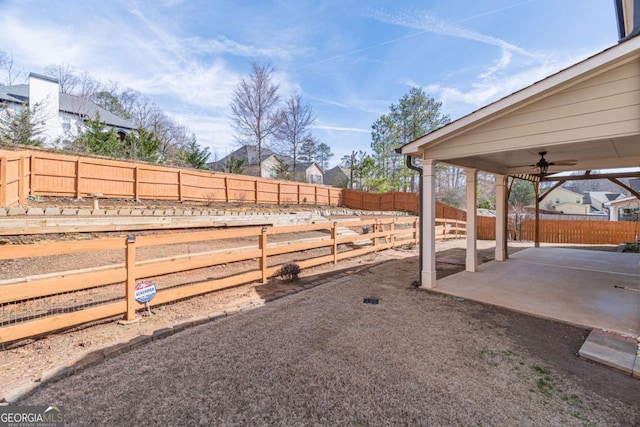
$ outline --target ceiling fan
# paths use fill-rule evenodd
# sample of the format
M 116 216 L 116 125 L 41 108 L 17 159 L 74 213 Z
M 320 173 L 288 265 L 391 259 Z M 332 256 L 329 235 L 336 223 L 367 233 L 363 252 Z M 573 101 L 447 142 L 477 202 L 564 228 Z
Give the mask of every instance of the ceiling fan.
M 545 159 L 546 151 L 542 151 L 538 153 L 541 157 L 539 161 L 535 164 L 529 165 L 527 166 L 538 169 L 538 173 L 541 177 L 547 174 L 550 166 L 575 166 L 578 162 L 574 160 L 569 160 L 550 162 Z

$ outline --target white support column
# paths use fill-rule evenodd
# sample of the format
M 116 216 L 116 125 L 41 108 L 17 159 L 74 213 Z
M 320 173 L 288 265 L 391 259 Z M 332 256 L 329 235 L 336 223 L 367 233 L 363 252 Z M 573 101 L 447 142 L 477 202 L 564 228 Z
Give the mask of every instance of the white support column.
M 466 233 L 466 241 L 467 245 L 466 252 L 466 271 L 473 272 L 477 271 L 477 189 L 476 185 L 477 181 L 477 169 L 465 168 L 466 176 L 466 200 L 467 210 Z
M 435 210 L 436 202 L 435 198 L 436 166 L 436 160 L 422 160 L 423 194 L 423 212 L 421 212 L 421 225 L 422 253 L 421 287 L 426 288 L 434 288 L 436 284 L 435 239 L 435 221 L 436 217 Z
M 504 261 L 506 258 L 506 238 L 505 234 L 507 217 L 506 200 L 506 184 L 507 176 L 495 174 L 496 186 L 496 218 L 495 235 L 496 239 L 495 252 L 495 261 Z

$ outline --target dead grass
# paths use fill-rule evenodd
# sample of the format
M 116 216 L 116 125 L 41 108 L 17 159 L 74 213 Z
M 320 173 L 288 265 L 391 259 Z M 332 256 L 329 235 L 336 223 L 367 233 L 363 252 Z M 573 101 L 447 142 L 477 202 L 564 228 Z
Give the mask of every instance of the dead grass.
M 638 402 L 632 396 L 640 396 L 640 383 L 619 373 L 597 365 L 587 365 L 594 371 L 605 372 L 609 381 L 618 384 L 619 396 L 612 390 L 607 394 L 584 378 L 579 378 L 545 359 L 514 336 L 514 317 L 536 325 L 529 333 L 560 341 L 581 330 L 523 316 L 411 288 L 407 273 L 415 270 L 417 260 L 409 258 L 381 263 L 359 274 L 347 275 L 310 290 L 273 302 L 262 308 L 197 327 L 113 359 L 53 384 L 43 386 L 20 404 L 57 404 L 66 406 L 68 425 L 485 425 L 636 425 L 640 422 Z M 378 297 L 379 305 L 363 304 L 363 298 Z M 576 365 L 588 363 L 568 354 Z

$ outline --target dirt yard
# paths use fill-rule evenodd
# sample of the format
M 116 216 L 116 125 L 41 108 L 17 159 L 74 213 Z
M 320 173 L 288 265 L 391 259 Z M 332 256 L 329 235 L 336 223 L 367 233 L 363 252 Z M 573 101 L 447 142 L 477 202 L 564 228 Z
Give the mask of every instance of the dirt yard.
M 417 276 L 416 249 L 408 251 L 389 251 L 337 266 L 346 269 L 325 284 L 270 302 L 262 307 L 198 326 L 105 361 L 57 382 L 43 385 L 20 404 L 57 404 L 66 407 L 68 425 L 199 425 L 455 425 L 640 425 L 640 382 L 619 372 L 578 358 L 576 354 L 589 331 L 424 291 L 409 285 Z M 63 364 L 85 352 L 146 331 L 154 330 L 200 312 L 207 313 L 267 295 L 271 285 L 275 291 L 291 285 L 279 283 L 260 287 L 248 285 L 167 306 L 137 324 L 121 327 L 112 322 L 54 336 L 4 352 L 3 379 L 32 378 L 46 366 Z M 464 257 L 463 242 L 440 244 L 438 257 L 448 260 Z M 297 287 L 327 277 L 331 269 L 307 271 Z M 464 267 L 448 262 L 438 264 L 438 277 Z M 491 259 L 492 247 L 481 249 L 481 259 Z M 363 304 L 363 297 L 380 299 L 377 305 Z

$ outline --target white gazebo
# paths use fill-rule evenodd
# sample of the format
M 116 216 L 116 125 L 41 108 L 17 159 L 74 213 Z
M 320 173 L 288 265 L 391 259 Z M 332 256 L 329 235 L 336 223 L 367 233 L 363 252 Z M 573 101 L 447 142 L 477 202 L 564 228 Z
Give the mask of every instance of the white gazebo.
M 435 249 L 435 167 L 438 162 L 465 168 L 467 180 L 467 247 L 466 270 L 473 273 L 477 268 L 476 243 L 477 229 L 476 208 L 476 178 L 479 170 L 494 174 L 496 179 L 496 240 L 495 259 L 500 262 L 507 258 L 506 235 L 507 213 L 507 177 L 514 176 L 531 180 L 537 190 L 540 181 L 551 181 L 545 174 L 573 170 L 587 170 L 582 179 L 590 178 L 589 170 L 597 170 L 640 166 L 640 37 L 622 38 L 618 44 L 534 84 L 469 114 L 402 147 L 403 154 L 421 159 L 423 186 L 423 210 L 421 214 L 422 257 L 421 287 L 432 288 L 436 286 Z M 540 152 L 546 152 L 545 159 L 549 162 L 548 171 L 530 167 L 540 162 Z M 615 181 L 625 174 L 607 174 L 605 177 Z

